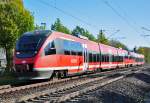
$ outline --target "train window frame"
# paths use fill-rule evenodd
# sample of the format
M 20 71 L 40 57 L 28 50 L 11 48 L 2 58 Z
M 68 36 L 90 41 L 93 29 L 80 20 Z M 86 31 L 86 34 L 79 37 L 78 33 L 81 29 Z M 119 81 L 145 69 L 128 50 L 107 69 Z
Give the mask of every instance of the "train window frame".
M 82 54 L 83 50 L 82 46 L 80 42 L 71 41 L 67 40 L 63 40 L 64 49 L 64 53 L 65 55 L 65 51 L 70 51 L 70 55 L 74 55 L 81 56 L 83 55 L 83 52 Z
M 44 51 L 45 56 L 50 55 L 56 54 L 56 50 L 55 45 L 53 40 L 52 42 L 50 42 L 45 46 Z

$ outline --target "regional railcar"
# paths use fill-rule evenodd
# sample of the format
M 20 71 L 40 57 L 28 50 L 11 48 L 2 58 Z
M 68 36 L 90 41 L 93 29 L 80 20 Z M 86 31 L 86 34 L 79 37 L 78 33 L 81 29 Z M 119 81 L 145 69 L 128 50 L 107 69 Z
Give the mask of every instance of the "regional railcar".
M 63 33 L 46 30 L 38 30 L 40 31 L 27 32 L 22 35 L 17 42 L 14 57 L 15 70 L 16 70 L 17 77 L 24 79 L 47 79 L 55 76 L 56 77 L 63 77 L 68 75 L 72 75 L 82 73 L 89 71 L 94 71 L 98 70 L 116 68 L 121 67 L 130 66 L 136 62 L 140 62 L 136 65 L 140 65 L 144 63 L 144 56 L 139 54 L 136 58 L 134 57 L 133 53 L 128 52 L 128 51 L 116 48 L 99 43 L 94 42 L 80 36 L 76 37 L 77 36 L 68 35 Z

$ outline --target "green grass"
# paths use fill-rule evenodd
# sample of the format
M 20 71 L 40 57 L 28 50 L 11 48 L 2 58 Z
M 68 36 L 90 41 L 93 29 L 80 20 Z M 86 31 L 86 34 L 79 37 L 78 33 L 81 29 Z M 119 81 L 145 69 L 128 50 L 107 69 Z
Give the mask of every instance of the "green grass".
M 0 85 L 13 85 L 18 84 L 24 82 L 24 81 L 19 80 L 16 78 L 15 77 L 13 73 L 14 72 L 5 72 L 1 75 L 0 76 Z
M 12 72 L 4 72 L 0 77 L 0 85 L 6 85 L 14 83 L 17 81 L 15 77 L 14 77 Z

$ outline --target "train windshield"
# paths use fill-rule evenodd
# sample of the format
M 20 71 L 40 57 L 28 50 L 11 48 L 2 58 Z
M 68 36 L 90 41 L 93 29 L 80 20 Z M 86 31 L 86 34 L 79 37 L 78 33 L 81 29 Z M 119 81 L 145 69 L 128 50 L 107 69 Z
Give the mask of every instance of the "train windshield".
M 45 37 L 39 36 L 25 36 L 21 37 L 17 44 L 16 49 L 16 50 L 21 51 L 33 51 L 38 50 L 40 46 L 45 39 Z
M 44 42 L 46 38 L 45 36 L 39 35 L 25 35 L 21 37 L 18 41 L 16 47 L 16 53 L 17 51 L 16 56 L 19 57 L 31 57 L 35 56 L 35 55 Z

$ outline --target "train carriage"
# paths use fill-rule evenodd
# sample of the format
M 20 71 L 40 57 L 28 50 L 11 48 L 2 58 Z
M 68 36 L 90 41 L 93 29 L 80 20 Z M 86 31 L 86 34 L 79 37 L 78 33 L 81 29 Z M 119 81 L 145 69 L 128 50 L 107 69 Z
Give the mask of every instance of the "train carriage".
M 91 41 L 86 38 L 73 36 L 58 32 L 54 32 L 47 30 L 44 30 L 40 31 L 36 31 L 24 33 L 17 42 L 14 57 L 14 62 L 17 76 L 20 78 L 25 79 L 46 79 L 50 78 L 54 76 L 59 77 L 63 77 L 69 75 L 87 72 L 88 71 L 94 71 L 104 69 L 108 69 L 120 67 L 125 67 L 125 66 L 130 64 L 131 65 L 136 63 L 134 62 L 136 62 L 134 53 L 130 53 L 130 56 L 128 56 L 128 52 L 125 50 L 120 49 L 109 46 Z M 140 54 L 137 58 L 136 56 L 138 62 L 139 61 L 138 57 L 142 57 L 141 58 L 141 62 L 138 64 L 143 64 L 142 59 L 144 59 Z

